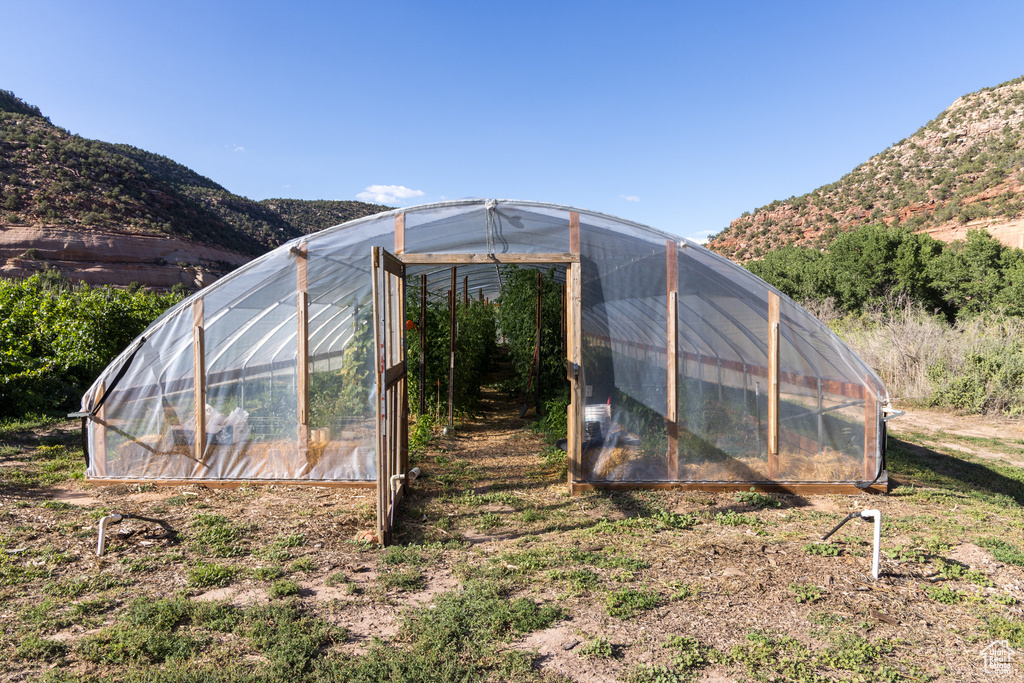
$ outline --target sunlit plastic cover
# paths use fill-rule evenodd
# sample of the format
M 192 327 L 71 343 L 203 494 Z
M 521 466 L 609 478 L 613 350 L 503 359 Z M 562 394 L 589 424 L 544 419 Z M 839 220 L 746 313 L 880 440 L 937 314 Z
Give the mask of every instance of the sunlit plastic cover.
M 404 214 L 405 253 L 569 253 L 570 207 L 504 200 L 464 200 L 393 211 L 353 221 L 290 242 L 248 264 L 169 310 L 105 370 L 83 398 L 82 410 L 95 413 L 89 421 L 90 479 L 372 481 L 376 479 L 371 260 L 372 245 L 394 251 L 396 214 Z M 584 482 L 870 482 L 882 474 L 881 406 L 887 401 L 886 389 L 868 366 L 810 314 L 780 294 L 779 447 L 775 473 L 768 466 L 768 297 L 775 290 L 749 272 L 692 242 L 637 224 L 593 212 L 579 211 L 582 288 L 582 388 L 585 399 L 580 470 Z M 299 251 L 307 256 L 309 436 L 304 448 L 299 429 Z M 669 424 L 669 291 L 677 292 L 676 425 Z M 502 276 L 495 265 L 459 266 L 459 279 L 469 276 L 471 291 L 497 298 Z M 196 449 L 196 368 L 204 372 L 206 443 Z M 448 278 L 448 267 L 418 267 L 432 285 Z M 196 334 L 202 334 L 202 363 L 198 363 Z M 678 265 L 670 283 L 671 251 Z M 202 300 L 202 319 L 194 319 L 198 299 Z

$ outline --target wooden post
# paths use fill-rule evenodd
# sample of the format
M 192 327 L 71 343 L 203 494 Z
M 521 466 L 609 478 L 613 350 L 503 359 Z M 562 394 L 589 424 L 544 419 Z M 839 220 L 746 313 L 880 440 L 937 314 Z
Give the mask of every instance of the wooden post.
M 563 354 L 566 352 L 567 315 L 566 304 L 566 289 L 565 285 L 560 285 L 560 347 Z
M 425 330 L 426 326 L 427 286 L 427 277 L 424 272 L 421 276 L 421 286 L 420 309 L 419 332 L 420 349 L 419 364 L 419 413 L 421 420 L 425 414 L 426 369 L 425 354 L 426 335 Z
M 106 477 L 106 471 L 107 460 L 106 449 L 106 436 L 105 403 L 96 411 L 95 420 L 93 420 L 93 434 L 94 438 L 93 447 L 93 451 L 90 455 L 90 464 L 92 465 L 97 477 Z M 101 382 L 95 395 L 98 401 L 105 393 L 105 384 Z M 87 425 L 89 421 L 83 419 L 83 424 Z
M 678 251 L 676 243 L 667 239 L 666 244 L 667 317 L 667 406 L 666 425 L 668 445 L 667 460 L 667 478 L 671 481 L 679 480 L 678 459 L 679 450 L 678 445 L 679 424 L 678 403 Z
M 539 416 L 541 411 L 541 376 L 542 360 L 541 353 L 542 331 L 542 311 L 543 277 L 541 271 L 537 270 L 537 289 L 536 326 L 536 342 L 535 365 L 534 371 L 535 375 L 535 389 L 534 393 L 536 414 Z
M 780 299 L 774 292 L 769 292 L 768 323 L 769 331 L 768 348 L 769 378 L 768 413 L 768 475 L 770 480 L 776 480 L 779 476 L 779 407 L 780 387 L 779 383 Z
M 387 362 L 384 352 L 385 327 L 382 320 L 382 286 L 380 260 L 380 247 L 372 246 L 372 262 L 373 316 L 372 321 L 374 333 L 374 368 L 376 391 L 376 448 L 377 470 L 377 493 L 376 516 L 378 540 L 383 544 L 388 529 L 386 521 L 387 487 L 391 484 L 386 481 L 386 427 L 387 407 L 385 399 L 386 385 L 384 372 Z
M 307 266 L 308 262 L 307 246 L 304 242 L 297 249 L 297 315 L 298 323 L 297 336 L 298 342 L 297 361 L 298 449 L 301 457 L 306 458 L 308 454 L 309 440 L 309 394 L 308 390 L 309 378 Z
M 866 379 L 864 387 L 865 409 L 864 481 L 874 481 L 876 474 L 876 460 L 878 449 L 878 425 L 877 400 L 874 391 L 874 383 L 870 375 L 866 375 Z
M 485 299 L 482 288 L 478 288 L 478 300 L 480 303 L 484 303 Z
M 678 460 L 679 450 L 678 443 L 679 429 L 678 388 L 678 297 L 677 291 L 671 291 L 668 299 L 667 360 L 667 406 L 666 425 L 668 445 L 667 462 L 667 476 L 669 480 L 676 481 L 679 477 Z
M 449 375 L 448 398 L 448 423 L 449 435 L 453 430 L 453 424 L 454 412 L 453 408 L 454 394 L 454 378 L 456 335 L 456 298 L 457 294 L 456 287 L 456 267 L 451 267 L 451 285 L 448 298 L 450 313 L 450 352 Z
M 403 363 L 405 369 L 401 382 L 401 399 L 399 446 L 399 468 L 397 473 L 404 474 L 408 471 L 409 439 L 409 423 L 408 368 L 406 330 L 407 313 L 405 268 L 403 267 L 402 276 L 397 279 L 398 291 L 398 302 L 399 312 L 398 316 L 399 354 L 398 362 Z M 402 481 L 401 492 L 404 496 L 408 492 L 409 484 L 406 477 Z
M 193 350 L 195 427 L 194 432 L 194 458 L 200 462 L 204 459 L 206 436 L 206 409 L 205 364 L 204 335 L 204 319 L 203 298 L 198 298 L 193 303 Z
M 468 282 L 468 276 L 464 276 L 463 287 L 463 299 L 464 307 L 468 307 L 469 303 Z
M 567 424 L 567 442 L 568 482 L 570 495 L 574 492 L 573 485 L 581 480 L 581 443 L 582 437 L 583 389 L 582 385 L 584 381 L 581 354 L 581 277 L 580 264 L 577 262 L 570 265 L 567 283 L 568 309 L 567 331 L 568 365 L 568 373 L 571 384 L 570 403 Z
M 817 422 L 818 454 L 822 456 L 824 448 L 824 431 L 823 396 L 822 381 L 820 377 L 817 378 Z
M 580 254 L 580 224 L 579 213 L 575 211 L 570 211 L 569 252 L 575 255 Z
M 395 215 L 395 255 L 399 256 L 403 254 L 405 249 L 405 217 L 403 213 L 400 213 Z

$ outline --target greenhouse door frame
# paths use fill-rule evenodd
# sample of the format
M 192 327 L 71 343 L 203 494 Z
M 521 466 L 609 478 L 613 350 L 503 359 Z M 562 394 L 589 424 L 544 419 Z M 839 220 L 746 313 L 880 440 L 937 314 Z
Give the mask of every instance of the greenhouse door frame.
M 470 253 L 454 254 L 400 253 L 398 258 L 406 265 L 456 266 L 470 264 L 493 264 L 566 265 L 566 347 L 567 377 L 570 382 L 570 404 L 567 417 L 567 435 L 568 485 L 570 493 L 578 483 L 580 472 L 584 396 L 583 389 L 581 338 L 581 312 L 582 306 L 581 285 L 581 261 L 579 253 L 569 252 L 552 253 L 510 253 L 494 254 Z

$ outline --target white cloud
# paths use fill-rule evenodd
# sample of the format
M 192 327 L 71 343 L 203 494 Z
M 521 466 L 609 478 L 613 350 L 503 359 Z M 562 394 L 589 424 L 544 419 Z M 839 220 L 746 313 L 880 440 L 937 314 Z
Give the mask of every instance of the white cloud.
M 629 195 L 621 194 L 620 197 L 624 200 L 628 202 L 639 202 L 640 198 L 635 195 Z
M 236 145 L 233 149 L 234 152 L 245 152 L 246 150 L 244 146 L 240 145 Z
M 383 204 L 395 204 L 400 203 L 405 200 L 421 197 L 426 193 L 420 190 L 414 190 L 403 186 L 393 185 L 370 185 L 363 191 L 357 194 L 356 198 L 362 201 Z

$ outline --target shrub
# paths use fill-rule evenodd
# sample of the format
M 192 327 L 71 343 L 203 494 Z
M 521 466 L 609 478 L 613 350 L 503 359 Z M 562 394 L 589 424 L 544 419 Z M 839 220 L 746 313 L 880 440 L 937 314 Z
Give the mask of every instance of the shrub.
M 190 570 L 188 579 L 190 585 L 201 588 L 206 587 L 223 587 L 230 584 L 236 572 L 235 568 L 224 565 L 203 563 Z
M 659 597 L 655 590 L 625 588 L 609 594 L 606 600 L 606 610 L 610 616 L 624 619 L 633 617 L 637 612 L 652 609 L 657 605 Z
M 273 598 L 279 598 L 289 596 L 298 595 L 300 591 L 298 584 L 293 581 L 286 579 L 281 579 L 273 583 L 268 590 L 268 594 Z

